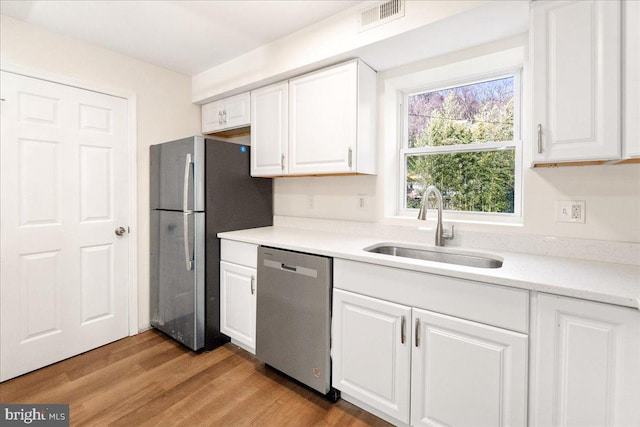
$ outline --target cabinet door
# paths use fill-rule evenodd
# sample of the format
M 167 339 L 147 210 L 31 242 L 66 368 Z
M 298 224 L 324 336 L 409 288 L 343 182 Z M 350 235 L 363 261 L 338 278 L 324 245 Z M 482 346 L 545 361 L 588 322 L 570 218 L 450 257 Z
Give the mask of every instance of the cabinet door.
M 227 335 L 244 348 L 255 354 L 256 308 L 256 269 L 249 268 L 221 261 L 220 266 L 220 316 L 221 332 Z
M 527 400 L 527 335 L 414 308 L 412 321 L 414 342 L 412 358 L 411 420 L 412 426 L 472 426 L 521 426 L 526 425 Z
M 625 37 L 624 44 L 625 48 L 624 73 L 625 78 L 623 91 L 624 101 L 624 154 L 626 158 L 640 158 L 640 118 L 640 2 L 636 1 L 625 1 L 623 4 L 624 9 L 623 14 L 625 21 L 623 26 Z
M 201 107 L 202 121 L 202 133 L 209 133 L 221 130 L 224 126 L 223 124 L 222 113 L 224 109 L 224 102 L 221 100 L 205 104 Z
M 238 95 L 227 98 L 224 101 L 224 107 L 222 115 L 224 129 L 228 129 L 246 126 L 250 126 L 250 93 L 246 92 Z
M 640 314 L 638 310 L 582 300 L 541 294 L 537 306 L 537 328 L 531 333 L 534 344 L 532 357 L 531 426 L 636 426 L 640 425 Z
M 302 76 L 290 81 L 289 92 L 290 136 L 289 159 L 289 174 L 348 173 L 355 170 L 354 161 L 355 157 L 357 130 L 357 70 L 358 64 L 356 61 Z
M 333 362 L 332 383 L 333 387 L 340 390 L 349 401 L 349 395 L 361 402 L 405 423 L 409 423 L 409 407 L 411 340 L 408 332 L 411 311 L 408 307 L 340 290 L 334 288 L 333 299 L 333 311 L 332 358 Z
M 620 121 L 620 1 L 539 1 L 532 3 L 531 20 L 531 34 L 533 70 L 533 115 L 531 139 L 534 150 L 533 163 L 545 163 L 619 159 L 621 154 Z
M 276 176 L 285 174 L 289 171 L 286 166 L 288 142 L 288 81 L 251 91 L 251 176 Z

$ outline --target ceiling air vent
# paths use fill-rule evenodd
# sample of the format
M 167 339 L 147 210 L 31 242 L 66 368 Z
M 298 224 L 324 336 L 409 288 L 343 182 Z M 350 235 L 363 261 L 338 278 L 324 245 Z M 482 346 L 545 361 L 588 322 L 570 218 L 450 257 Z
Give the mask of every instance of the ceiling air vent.
M 382 24 L 386 23 L 404 16 L 404 6 L 405 0 L 390 0 L 364 10 L 360 14 L 359 22 L 360 26 L 359 31 L 364 31 Z

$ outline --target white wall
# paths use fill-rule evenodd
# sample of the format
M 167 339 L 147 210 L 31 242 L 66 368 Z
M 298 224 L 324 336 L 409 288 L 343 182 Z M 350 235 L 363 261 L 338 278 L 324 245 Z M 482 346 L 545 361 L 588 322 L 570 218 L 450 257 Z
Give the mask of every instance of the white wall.
M 135 95 L 137 99 L 137 188 L 138 201 L 137 230 L 132 230 L 138 237 L 138 285 L 139 327 L 146 328 L 149 324 L 149 149 L 149 145 L 200 133 L 200 108 L 191 103 L 191 78 L 82 41 L 61 35 L 7 16 L 0 16 L 0 62 L 66 77 L 103 88 L 111 88 L 120 93 Z
M 407 2 L 406 18 L 398 20 L 371 33 L 357 33 L 353 16 L 357 7 L 195 76 L 193 80 L 193 100 L 198 102 L 276 79 L 284 79 L 289 73 L 340 59 L 345 55 L 357 54 L 373 66 L 394 63 L 393 69 L 382 66 L 378 75 L 379 111 L 378 121 L 379 171 L 377 176 L 277 178 L 274 185 L 274 210 L 276 215 L 296 217 L 347 220 L 399 224 L 414 228 L 420 224 L 416 221 L 385 218 L 385 188 L 390 180 L 396 180 L 395 172 L 385 162 L 384 144 L 395 143 L 385 138 L 384 113 L 384 80 L 511 47 L 515 44 L 527 45 L 526 36 L 518 35 L 527 29 L 528 2 Z M 458 230 L 466 230 L 543 235 L 640 243 L 640 165 L 566 167 L 551 169 L 531 169 L 531 141 L 525 137 L 523 152 L 523 221 L 521 225 L 458 224 Z M 586 200 L 586 224 L 556 223 L 554 208 L 557 200 Z M 527 136 L 529 113 L 527 109 L 523 113 L 523 128 Z M 358 197 L 366 195 L 366 207 L 358 208 Z M 436 42 L 420 43 L 425 40 Z
M 640 242 L 640 164 L 531 169 L 531 140 L 525 137 L 523 155 L 523 222 L 521 226 L 505 225 L 456 224 L 457 230 L 468 230 L 507 233 L 518 233 L 627 242 Z M 389 223 L 416 227 L 421 224 L 416 220 L 406 219 L 401 220 L 385 218 L 385 184 L 396 179 L 395 172 L 385 164 L 385 144 L 395 144 L 392 140 L 385 138 L 384 95 L 384 81 L 388 79 L 476 56 L 527 43 L 526 37 L 519 36 L 415 63 L 378 73 L 379 114 L 378 139 L 379 151 L 378 176 L 287 178 L 276 179 L 274 189 L 274 207 L 276 215 L 288 216 Z M 557 200 L 584 200 L 586 204 L 586 224 L 557 223 L 555 219 L 555 205 Z M 360 194 L 367 194 L 368 206 L 364 209 L 357 208 L 357 199 Z M 527 135 L 529 112 L 523 111 L 524 136 Z M 314 196 L 313 208 L 309 208 L 309 196 Z M 525 109 L 528 101 L 525 93 Z
M 462 0 L 456 1 L 430 0 L 430 1 L 405 1 L 405 14 L 402 18 L 362 31 L 359 26 L 359 17 L 362 10 L 380 3 L 376 1 L 364 2 L 315 24 L 198 74 L 193 77 L 192 98 L 194 102 L 202 103 L 272 83 L 354 57 L 360 57 L 376 69 L 385 69 L 473 44 L 479 44 L 522 32 L 527 27 L 528 1 L 508 1 Z M 437 43 L 424 44 L 423 40 L 437 40 Z M 465 32 L 457 31 L 465 27 Z

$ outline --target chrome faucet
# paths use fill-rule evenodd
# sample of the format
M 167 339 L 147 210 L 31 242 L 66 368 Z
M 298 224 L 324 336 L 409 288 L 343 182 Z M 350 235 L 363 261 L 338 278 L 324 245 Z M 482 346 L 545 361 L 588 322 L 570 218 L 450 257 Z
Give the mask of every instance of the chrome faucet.
M 437 218 L 437 223 L 435 235 L 435 246 L 444 246 L 444 239 L 453 239 L 453 224 L 450 232 L 445 232 L 442 223 L 442 214 L 443 204 L 442 195 L 438 188 L 432 185 L 430 185 L 424 192 L 418 216 L 418 220 L 426 220 L 427 208 L 427 201 L 431 193 L 435 194 L 437 201 L 437 206 L 438 211 Z

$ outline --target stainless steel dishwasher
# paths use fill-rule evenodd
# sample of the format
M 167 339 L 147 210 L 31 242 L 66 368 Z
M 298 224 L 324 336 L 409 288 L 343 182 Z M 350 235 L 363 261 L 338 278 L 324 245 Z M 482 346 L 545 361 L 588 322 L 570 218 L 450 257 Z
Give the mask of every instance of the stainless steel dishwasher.
M 339 400 L 339 392 L 331 387 L 330 333 L 332 285 L 332 258 L 259 246 L 258 250 L 256 355 L 261 361 L 325 395 L 331 401 Z

